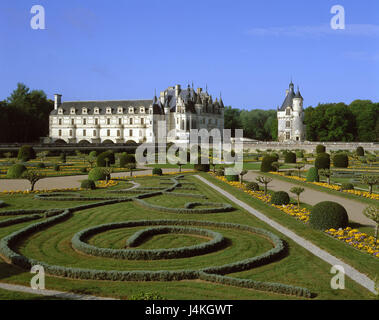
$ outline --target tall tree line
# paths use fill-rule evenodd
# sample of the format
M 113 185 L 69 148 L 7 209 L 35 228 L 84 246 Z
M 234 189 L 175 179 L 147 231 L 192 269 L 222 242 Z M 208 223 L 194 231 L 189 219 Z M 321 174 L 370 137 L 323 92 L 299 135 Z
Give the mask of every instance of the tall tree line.
M 48 100 L 46 94 L 40 90 L 31 90 L 25 85 L 21 83 L 18 83 L 16 88 L 6 100 L 0 102 L 0 143 L 25 142 L 38 142 L 40 137 L 47 136 L 49 131 L 49 115 L 54 106 L 53 100 Z
M 306 126 L 306 140 L 311 141 L 319 141 L 374 142 L 379 141 L 379 103 L 374 103 L 369 100 L 356 100 L 348 105 L 341 103 L 332 103 L 320 104 L 315 107 L 311 106 L 305 109 L 305 113 L 304 122 Z M 277 141 L 277 115 L 276 110 L 241 110 L 226 106 L 224 116 L 224 127 L 228 129 L 232 129 L 232 135 L 235 128 L 240 128 L 244 130 L 244 136 L 250 138 L 265 141 Z

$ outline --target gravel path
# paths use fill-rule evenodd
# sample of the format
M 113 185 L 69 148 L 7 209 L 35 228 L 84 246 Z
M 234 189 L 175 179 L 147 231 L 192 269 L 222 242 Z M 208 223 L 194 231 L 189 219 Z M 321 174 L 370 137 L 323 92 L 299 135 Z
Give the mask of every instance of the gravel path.
M 74 175 L 72 176 L 50 177 L 42 179 L 36 183 L 35 188 L 37 190 L 44 190 L 68 188 L 79 188 L 82 180 L 88 179 L 88 175 Z M 22 190 L 24 191 L 30 189 L 30 184 L 27 180 L 23 179 L 0 179 L 0 192 L 6 190 Z M 152 173 L 152 168 L 149 169 L 138 171 L 133 172 L 133 176 L 144 175 Z M 127 177 L 131 174 L 128 172 L 111 173 L 112 178 L 127 176 Z M 171 167 L 166 169 L 162 169 L 163 173 L 176 172 L 179 170 Z
M 272 220 L 266 216 L 222 189 L 201 176 L 195 175 L 200 180 L 226 197 L 236 204 L 283 234 L 313 254 L 334 267 L 334 265 L 339 265 L 343 267 L 346 275 L 348 276 L 356 282 L 375 294 L 379 294 L 375 290 L 375 282 L 349 265 L 313 244 L 280 224 Z
M 45 296 L 54 297 L 61 299 L 82 300 L 116 300 L 111 298 L 100 297 L 89 295 L 83 295 L 74 293 L 58 291 L 54 290 L 39 290 L 41 289 L 36 290 L 26 286 L 17 285 L 2 283 L 0 283 L 0 288 L 6 290 L 25 293 L 32 294 L 36 294 Z
M 314 205 L 322 201 L 331 201 L 336 202 L 342 205 L 346 210 L 348 214 L 350 220 L 359 223 L 364 226 L 375 226 L 374 222 L 362 214 L 363 210 L 369 205 L 355 200 L 337 196 L 333 194 L 329 194 L 327 190 L 324 192 L 301 186 L 305 190 L 300 196 L 300 201 L 312 205 Z M 294 183 L 288 182 L 278 179 L 274 178 L 272 182 L 268 185 L 268 188 L 274 191 L 285 191 L 289 193 L 291 197 L 296 197 L 296 195 L 290 193 L 289 190 L 295 186 L 300 186 Z M 258 172 L 250 171 L 244 176 L 244 181 L 255 181 L 257 176 L 262 175 Z

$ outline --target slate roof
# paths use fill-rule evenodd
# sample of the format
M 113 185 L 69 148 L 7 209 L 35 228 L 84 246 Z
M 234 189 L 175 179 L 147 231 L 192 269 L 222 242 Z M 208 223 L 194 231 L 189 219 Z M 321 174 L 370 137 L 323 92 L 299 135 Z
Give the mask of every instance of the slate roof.
M 279 109 L 279 111 L 285 111 L 287 107 L 288 107 L 292 108 L 293 104 L 293 99 L 295 98 L 299 98 L 303 99 L 300 93 L 299 89 L 297 89 L 296 95 L 294 91 L 294 86 L 292 82 L 292 81 L 290 82 L 288 94 L 286 96 L 282 105 Z
M 124 113 L 128 113 L 128 107 L 134 107 L 134 113 L 139 114 L 139 107 L 143 107 L 148 108 L 153 104 L 153 100 L 109 100 L 107 101 L 71 101 L 63 102 L 58 108 L 63 108 L 63 114 L 70 114 L 71 108 L 75 108 L 77 116 L 78 114 L 82 114 L 82 108 L 87 108 L 87 114 L 90 115 L 94 114 L 94 109 L 98 106 L 100 115 L 106 114 L 106 108 L 111 106 L 112 110 L 112 114 L 116 114 L 119 107 L 122 107 Z M 54 109 L 51 113 L 52 116 L 58 114 L 58 111 Z

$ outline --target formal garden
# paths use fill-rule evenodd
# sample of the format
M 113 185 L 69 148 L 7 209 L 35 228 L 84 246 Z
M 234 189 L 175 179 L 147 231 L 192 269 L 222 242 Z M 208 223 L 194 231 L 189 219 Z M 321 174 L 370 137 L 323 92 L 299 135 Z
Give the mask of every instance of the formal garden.
M 370 299 L 375 295 L 348 278 L 346 290 L 330 289 L 330 265 L 315 256 L 278 231 L 237 206 L 231 200 L 204 184 L 197 176 L 202 177 L 221 187 L 246 203 L 374 279 L 378 276 L 379 262 L 379 242 L 376 228 L 361 229 L 349 219 L 345 208 L 337 203 L 321 202 L 313 206 L 301 201 L 302 187 L 318 181 L 307 181 L 307 177 L 319 164 L 318 156 L 312 157 L 286 151 L 281 153 L 262 152 L 255 154 L 246 153 L 245 162 L 259 165 L 260 175 L 255 181 L 244 181 L 247 168 L 238 175 L 225 175 L 225 165 L 194 165 L 195 173 L 185 171 L 185 166 L 178 165 L 178 171 L 163 173 L 164 166 L 156 165 L 142 175 L 132 175 L 137 170 L 133 155 L 107 151 L 94 155 L 93 163 L 85 163 L 83 154 L 66 155 L 66 163 L 81 163 L 87 170 L 79 188 L 52 188 L 48 190 L 7 190 L 0 192 L 0 281 L 6 283 L 28 285 L 31 277 L 30 271 L 31 265 L 42 265 L 47 273 L 46 286 L 50 289 L 125 299 L 136 299 L 147 296 L 157 299 Z M 363 214 L 378 223 L 376 184 L 366 185 L 360 176 L 355 186 L 374 196 L 369 197 L 359 194 L 345 194 L 365 201 L 368 207 Z M 41 173 L 40 180 L 47 176 L 41 168 L 33 168 L 34 158 L 15 160 L 5 175 L 16 165 L 25 166 L 18 178 L 27 180 L 27 173 Z M 363 174 L 375 175 L 376 160 L 370 163 L 370 170 L 365 170 L 361 159 L 348 155 L 348 161 L 353 161 L 344 169 L 354 171 L 350 166 L 359 167 Z M 294 183 L 292 189 L 275 192 L 269 189 L 274 176 Z M 63 162 L 63 156 L 47 156 L 43 159 L 36 159 L 41 163 Z M 125 176 L 114 178 L 111 173 L 125 171 Z M 0 296 L 16 298 L 18 293 L 8 294 L 0 292 Z M 328 170 L 339 172 L 333 161 Z M 321 190 L 329 192 L 328 187 L 314 185 Z M 324 168 L 318 168 L 316 174 L 321 174 Z M 329 186 L 338 182 L 330 179 Z

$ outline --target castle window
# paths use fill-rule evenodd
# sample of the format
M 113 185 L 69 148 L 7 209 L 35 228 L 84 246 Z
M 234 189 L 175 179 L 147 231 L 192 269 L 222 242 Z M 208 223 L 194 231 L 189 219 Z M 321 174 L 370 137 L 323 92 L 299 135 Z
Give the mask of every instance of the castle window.
M 87 108 L 82 108 L 82 114 L 87 114 Z
M 123 108 L 121 107 L 118 108 L 118 113 L 123 113 Z
M 71 119 L 71 125 L 74 125 L 75 122 L 74 119 Z
M 72 134 L 72 130 L 69 130 L 69 135 L 71 138 Z
M 133 136 L 133 130 L 131 128 L 129 131 L 129 136 Z
M 117 136 L 120 137 L 120 130 L 117 130 Z
M 144 107 L 140 107 L 140 113 L 145 113 L 145 108 Z
M 86 130 L 84 128 L 83 132 L 83 136 L 86 136 Z
M 63 109 L 61 108 L 58 109 L 58 114 L 63 114 Z
M 129 107 L 129 113 L 134 113 L 134 108 L 133 107 Z
M 58 121 L 59 125 L 62 125 L 62 119 L 59 119 Z
M 144 125 L 144 118 L 141 118 L 141 125 Z
M 290 132 L 286 132 L 286 139 L 289 140 L 290 138 Z
M 94 110 L 94 114 L 99 114 L 99 108 L 96 107 Z
M 98 125 L 99 119 L 97 118 L 95 118 L 95 125 Z
M 71 114 L 75 114 L 75 108 L 71 108 L 70 111 Z
M 130 118 L 129 120 L 129 124 L 132 125 L 133 123 L 133 118 Z
M 291 122 L 290 121 L 286 121 L 286 128 L 290 128 L 291 126 Z
M 286 110 L 286 115 L 291 115 L 291 110 L 292 109 L 288 108 Z
M 112 112 L 111 108 L 109 106 L 108 108 L 107 106 L 106 111 L 107 114 L 111 114 Z
M 110 125 L 110 118 L 107 118 L 107 125 Z
M 58 130 L 58 135 L 61 136 L 62 136 L 62 130 Z
M 122 118 L 119 118 L 118 120 L 118 124 L 121 125 L 122 123 Z
M 83 120 L 83 125 L 86 125 L 87 123 L 85 117 Z
M 93 130 L 93 136 L 96 137 L 96 130 Z
M 110 129 L 108 129 L 107 131 L 107 135 L 109 138 L 110 134 Z

